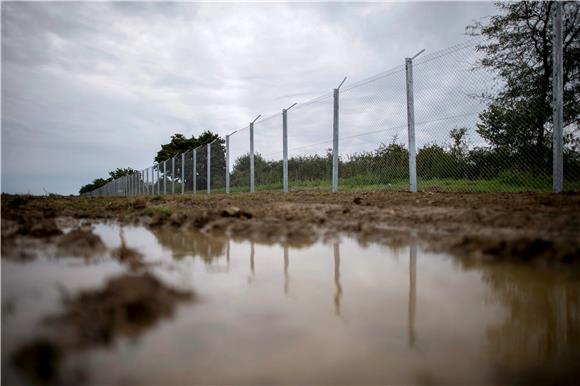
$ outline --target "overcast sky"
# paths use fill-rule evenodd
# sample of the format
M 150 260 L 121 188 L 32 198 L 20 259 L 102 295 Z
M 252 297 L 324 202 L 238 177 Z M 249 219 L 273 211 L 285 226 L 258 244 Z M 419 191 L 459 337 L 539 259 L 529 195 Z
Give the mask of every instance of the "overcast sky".
M 303 102 L 329 92 L 347 75 L 345 87 L 359 80 L 403 64 L 405 58 L 426 47 L 428 54 L 466 40 L 465 26 L 476 19 L 484 20 L 495 12 L 492 3 L 335 3 L 277 4 L 255 3 L 219 4 L 201 3 L 2 3 L 2 192 L 76 194 L 80 186 L 118 167 L 144 168 L 151 165 L 158 148 L 177 132 L 190 136 L 208 129 L 224 135 L 244 126 L 259 114 L 270 115 L 295 102 Z M 396 73 L 378 82 L 345 92 L 344 113 L 352 115 L 352 122 L 361 122 L 378 106 L 387 106 L 390 94 L 356 108 L 354 101 L 361 100 L 382 89 L 397 95 L 396 119 L 384 123 L 393 127 L 404 120 L 404 73 Z M 318 105 L 298 106 L 289 118 L 291 148 L 329 140 L 332 102 L 329 97 Z M 276 134 L 258 136 L 257 151 L 264 153 L 281 150 L 280 123 L 278 117 L 262 123 L 262 131 Z M 321 130 L 298 124 L 299 118 L 306 119 L 309 107 L 320 118 Z M 247 143 L 243 132 L 231 139 L 241 150 Z M 347 123 L 344 134 L 356 134 L 359 129 Z M 381 122 L 375 121 L 363 130 L 381 129 Z M 348 105 L 349 93 L 359 95 Z M 385 140 L 382 134 L 370 142 Z M 455 79 L 436 76 L 443 82 Z

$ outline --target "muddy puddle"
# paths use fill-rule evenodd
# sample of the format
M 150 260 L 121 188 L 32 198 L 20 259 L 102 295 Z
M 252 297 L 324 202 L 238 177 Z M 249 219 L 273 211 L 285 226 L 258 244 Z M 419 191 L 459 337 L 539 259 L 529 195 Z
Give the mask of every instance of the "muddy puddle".
M 362 245 L 349 237 L 302 246 L 267 245 L 186 231 L 100 224 L 80 230 L 65 229 L 65 233 L 89 231 L 92 235 L 73 234 L 61 236 L 55 247 L 39 246 L 24 259 L 2 256 L 2 384 L 447 384 L 574 384 L 580 373 L 580 281 L 560 273 L 522 265 L 476 263 L 428 252 L 415 245 Z

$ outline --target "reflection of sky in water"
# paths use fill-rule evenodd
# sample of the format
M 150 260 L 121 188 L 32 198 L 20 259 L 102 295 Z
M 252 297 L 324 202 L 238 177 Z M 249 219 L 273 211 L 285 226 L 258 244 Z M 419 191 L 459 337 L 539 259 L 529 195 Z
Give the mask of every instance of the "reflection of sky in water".
M 128 383 L 412 383 L 434 381 L 445 383 L 475 383 L 490 380 L 499 361 L 504 361 L 514 368 L 523 368 L 571 349 L 579 350 L 578 318 L 572 311 L 580 304 L 578 283 L 571 283 L 524 267 L 473 267 L 447 256 L 428 253 L 415 246 L 393 248 L 371 244 L 363 247 L 350 238 L 298 248 L 208 237 L 191 232 L 124 227 L 127 245 L 142 252 L 152 265 L 149 270 L 168 285 L 195 290 L 201 298 L 200 303 L 179 306 L 174 319 L 161 321 L 155 329 L 146 332 L 138 339 L 118 338 L 112 350 L 97 349 L 76 355 L 70 361 L 90 370 L 89 375 L 99 384 Z M 43 317 L 60 312 L 61 294 L 101 288 L 108 277 L 120 274 L 124 269 L 114 261 L 102 258 L 85 265 L 80 260 L 44 258 L 25 265 L 2 260 L 2 303 L 13 302 L 13 313 L 3 313 L 3 358 L 22 340 L 37 335 Z M 96 225 L 96 231 L 109 247 L 119 247 L 119 226 Z

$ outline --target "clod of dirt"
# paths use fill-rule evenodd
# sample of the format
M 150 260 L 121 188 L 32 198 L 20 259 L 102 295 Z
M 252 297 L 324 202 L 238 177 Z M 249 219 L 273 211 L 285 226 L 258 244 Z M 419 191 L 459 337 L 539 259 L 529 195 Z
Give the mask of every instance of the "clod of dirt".
M 51 218 L 47 219 L 43 219 L 39 221 L 26 221 L 21 230 L 21 234 L 27 234 L 33 237 L 37 237 L 41 238 L 54 236 L 62 234 L 62 231 L 58 227 L 55 220 Z
M 75 229 L 64 235 L 58 243 L 59 248 L 66 252 L 76 256 L 81 256 L 85 257 L 102 252 L 106 249 L 105 245 L 99 236 L 95 234 L 90 230 Z
M 75 347 L 83 347 L 92 345 L 109 344 L 115 336 L 122 335 L 135 336 L 154 325 L 159 319 L 172 317 L 178 302 L 185 301 L 191 301 L 194 297 L 191 292 L 180 291 L 166 287 L 155 277 L 147 273 L 137 276 L 128 274 L 109 280 L 104 289 L 97 291 L 90 291 L 82 293 L 74 299 L 66 301 L 67 313 L 57 318 L 52 318 L 51 321 L 68 327 L 72 330 L 67 338 Z
M 146 206 L 146 202 L 143 200 L 135 200 L 132 204 L 133 209 L 135 209 L 139 210 L 140 209 L 144 209 Z
M 42 211 L 44 217 L 47 218 L 52 218 L 56 217 L 56 210 L 53 208 L 43 208 Z
M 19 195 L 15 196 L 12 196 L 12 198 L 8 200 L 3 200 L 5 205 L 9 206 L 10 207 L 19 208 L 23 206 L 29 201 L 30 197 L 31 196 L 23 195 Z
M 360 197 L 356 197 L 353 199 L 353 203 L 357 205 L 360 205 L 362 202 L 362 198 Z
M 65 300 L 66 312 L 62 315 L 49 318 L 48 322 L 55 327 L 54 336 L 51 340 L 42 338 L 24 345 L 17 350 L 12 359 L 15 366 L 37 384 L 59 384 L 59 365 L 65 355 L 80 349 L 109 344 L 118 335 L 134 336 L 151 327 L 161 318 L 168 318 L 172 316 L 179 301 L 191 301 L 195 297 L 191 292 L 174 290 L 163 285 L 157 278 L 148 273 L 137 276 L 127 274 L 108 281 L 104 289 L 82 293 L 75 298 Z
M 145 263 L 143 261 L 143 255 L 136 250 L 128 247 L 123 242 L 120 247 L 112 251 L 112 255 L 121 262 L 127 265 L 132 270 L 130 271 L 135 271 L 145 267 Z
M 169 218 L 169 223 L 173 226 L 179 227 L 183 225 L 186 221 L 188 216 L 183 213 L 173 213 Z
M 39 340 L 26 344 L 17 351 L 12 358 L 14 365 L 21 371 L 29 376 L 34 383 L 41 384 L 52 384 L 57 383 L 58 377 L 58 366 L 62 358 L 62 351 L 56 344 L 46 339 L 39 339 Z
M 155 196 L 151 198 L 150 201 L 151 202 L 156 203 L 163 202 L 166 200 L 161 196 Z
M 224 209 L 221 214 L 222 217 L 228 217 L 244 219 L 249 219 L 253 217 L 251 213 L 244 211 L 239 208 L 235 206 L 229 206 Z

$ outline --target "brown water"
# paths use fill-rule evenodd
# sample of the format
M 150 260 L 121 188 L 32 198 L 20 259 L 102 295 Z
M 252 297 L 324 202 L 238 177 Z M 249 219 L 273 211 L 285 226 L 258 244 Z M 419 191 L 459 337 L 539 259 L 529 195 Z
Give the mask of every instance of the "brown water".
M 144 254 L 147 270 L 168 287 L 196 293 L 196 300 L 179 302 L 172 314 L 165 315 L 137 333 L 113 335 L 110 344 L 78 347 L 66 354 L 58 366 L 63 378 L 91 384 L 371 384 L 486 384 L 575 379 L 578 369 L 574 361 L 580 351 L 580 283 L 557 274 L 523 266 L 490 265 L 474 266 L 448 256 L 428 253 L 414 245 L 394 247 L 361 244 L 348 238 L 296 248 L 209 237 L 192 232 L 152 231 L 137 227 L 124 227 L 126 244 Z M 110 278 L 125 274 L 127 267 L 106 255 L 86 260 L 75 257 L 42 257 L 26 263 L 2 260 L 2 383 L 17 384 L 30 380 L 14 369 L 9 358 L 23 344 L 55 331 L 59 327 L 46 322 L 48 316 L 62 314 L 66 306 L 62 299 L 102 289 Z M 119 226 L 98 224 L 95 230 L 110 248 L 120 246 Z

